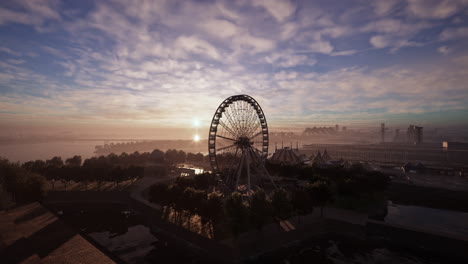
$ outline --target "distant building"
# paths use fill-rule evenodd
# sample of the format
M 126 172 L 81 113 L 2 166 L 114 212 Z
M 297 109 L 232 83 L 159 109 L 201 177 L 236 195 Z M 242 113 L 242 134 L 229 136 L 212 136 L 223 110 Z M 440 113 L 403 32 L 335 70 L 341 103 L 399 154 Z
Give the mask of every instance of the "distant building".
M 400 129 L 395 129 L 395 133 L 393 141 L 396 142 L 400 141 L 399 140 L 400 134 Z
M 423 127 L 416 126 L 412 125 L 410 125 L 407 130 L 407 142 L 413 144 L 418 145 L 422 143 L 423 143 Z
M 423 127 L 416 126 L 415 129 L 416 133 L 415 131 L 415 141 L 414 141 L 416 145 L 418 145 L 422 143 L 423 143 Z
M 333 160 L 327 152 L 327 151 L 325 148 L 323 155 L 322 154 L 322 158 L 325 162 L 329 162 Z
M 278 164 L 293 165 L 301 164 L 303 163 L 303 159 L 299 153 L 298 151 L 288 147 L 284 147 L 284 148 L 279 149 L 274 153 L 270 159 L 270 162 Z
M 381 123 L 381 142 L 384 142 L 385 140 L 385 124 L 383 123 Z
M 327 163 L 323 158 L 322 155 L 320 151 L 319 150 L 315 156 L 313 154 L 311 157 L 311 164 L 314 165 L 314 164 L 317 165 L 323 165 Z

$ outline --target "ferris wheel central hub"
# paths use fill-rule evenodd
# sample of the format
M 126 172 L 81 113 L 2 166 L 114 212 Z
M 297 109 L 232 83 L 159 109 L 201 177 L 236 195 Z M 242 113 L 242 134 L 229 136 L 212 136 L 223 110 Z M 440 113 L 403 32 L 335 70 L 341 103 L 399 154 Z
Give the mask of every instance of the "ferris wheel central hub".
M 252 143 L 248 137 L 239 137 L 237 141 L 236 140 L 235 144 L 242 149 L 245 149 L 249 147 L 254 144 Z

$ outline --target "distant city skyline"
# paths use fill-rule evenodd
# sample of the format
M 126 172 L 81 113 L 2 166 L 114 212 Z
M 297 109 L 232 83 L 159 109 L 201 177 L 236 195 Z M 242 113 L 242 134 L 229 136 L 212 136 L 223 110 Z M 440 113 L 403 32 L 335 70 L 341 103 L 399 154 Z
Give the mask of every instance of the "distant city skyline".
M 468 126 L 468 1 L 459 0 L 428 1 L 418 0 L 336 1 L 94 1 L 19 0 L 0 2 L 0 134 L 41 131 L 83 131 L 87 133 L 134 133 L 139 129 L 176 137 L 185 137 L 196 130 L 203 140 L 216 107 L 228 96 L 247 93 L 259 102 L 272 128 L 292 127 L 298 129 L 312 125 L 336 125 L 378 127 L 383 122 L 391 126 L 407 126 L 411 124 L 433 127 L 442 126 Z

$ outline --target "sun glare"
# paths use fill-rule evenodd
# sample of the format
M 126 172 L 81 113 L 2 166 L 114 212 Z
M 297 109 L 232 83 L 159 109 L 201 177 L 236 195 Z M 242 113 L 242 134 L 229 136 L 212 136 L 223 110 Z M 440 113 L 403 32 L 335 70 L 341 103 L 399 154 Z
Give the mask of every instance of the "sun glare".
M 193 138 L 193 139 L 195 142 L 199 142 L 200 140 L 200 136 L 199 135 L 195 135 Z

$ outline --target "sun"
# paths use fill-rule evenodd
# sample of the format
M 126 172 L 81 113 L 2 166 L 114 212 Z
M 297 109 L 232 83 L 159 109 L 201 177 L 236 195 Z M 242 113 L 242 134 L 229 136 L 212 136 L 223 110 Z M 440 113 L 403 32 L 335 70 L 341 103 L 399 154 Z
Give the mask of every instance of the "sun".
M 195 135 L 193 138 L 193 141 L 198 142 L 200 141 L 200 136 L 199 135 Z

